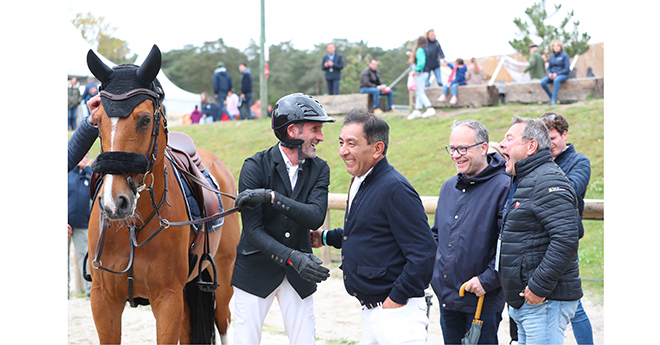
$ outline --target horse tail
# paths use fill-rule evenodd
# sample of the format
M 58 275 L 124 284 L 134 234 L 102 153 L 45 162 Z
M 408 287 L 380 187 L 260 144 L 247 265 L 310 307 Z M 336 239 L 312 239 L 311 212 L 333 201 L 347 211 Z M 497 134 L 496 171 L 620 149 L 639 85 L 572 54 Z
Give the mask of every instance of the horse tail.
M 216 337 L 215 334 L 214 308 L 215 304 L 215 296 L 213 292 L 202 292 L 197 285 L 197 280 L 193 279 L 192 281 L 187 283 L 184 289 L 184 294 L 188 302 L 190 310 L 191 332 L 191 344 L 215 344 Z M 210 273 L 205 269 L 202 274 L 206 280 L 210 280 Z

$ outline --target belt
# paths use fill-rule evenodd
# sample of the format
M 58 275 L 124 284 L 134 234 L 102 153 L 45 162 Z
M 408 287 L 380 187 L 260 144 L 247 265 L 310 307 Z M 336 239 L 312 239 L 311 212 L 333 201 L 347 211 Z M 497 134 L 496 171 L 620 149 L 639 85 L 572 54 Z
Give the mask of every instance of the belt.
M 370 303 L 364 304 L 364 308 L 365 307 L 368 309 L 373 309 L 375 308 L 383 305 L 383 302 L 372 302 L 374 303 Z

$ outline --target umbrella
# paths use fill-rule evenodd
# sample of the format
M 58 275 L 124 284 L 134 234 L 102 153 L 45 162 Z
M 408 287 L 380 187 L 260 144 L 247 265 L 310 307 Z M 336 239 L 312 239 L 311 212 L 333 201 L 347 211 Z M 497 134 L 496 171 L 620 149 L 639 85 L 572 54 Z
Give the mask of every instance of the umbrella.
M 479 297 L 474 319 L 470 328 L 470 329 L 461 340 L 461 344 L 478 344 L 478 341 L 481 334 L 481 329 L 484 321 L 479 320 L 481 314 L 483 303 L 484 298 L 485 294 Z M 459 289 L 459 294 L 462 298 L 465 292 L 465 288 L 468 283 L 469 282 L 465 282 Z

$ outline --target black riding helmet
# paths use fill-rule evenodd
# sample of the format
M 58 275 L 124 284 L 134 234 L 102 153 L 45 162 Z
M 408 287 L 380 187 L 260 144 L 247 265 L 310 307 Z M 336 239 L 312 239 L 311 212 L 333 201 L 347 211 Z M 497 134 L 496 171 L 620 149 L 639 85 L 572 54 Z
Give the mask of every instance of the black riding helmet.
M 290 124 L 309 121 L 314 122 L 335 122 L 335 119 L 327 115 L 321 104 L 311 96 L 300 93 L 295 93 L 290 95 L 285 96 L 278 100 L 272 111 L 272 128 L 276 136 L 286 147 L 293 148 L 300 148 L 303 142 L 303 139 L 292 139 L 287 136 L 287 129 Z

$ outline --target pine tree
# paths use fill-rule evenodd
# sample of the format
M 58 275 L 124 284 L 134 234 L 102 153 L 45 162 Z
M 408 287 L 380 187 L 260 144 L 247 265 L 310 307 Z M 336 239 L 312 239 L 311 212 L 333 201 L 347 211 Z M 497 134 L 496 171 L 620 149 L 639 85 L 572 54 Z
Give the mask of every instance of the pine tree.
M 550 15 L 546 9 L 546 4 L 544 0 L 539 3 L 535 3 L 524 11 L 531 22 L 531 24 L 519 18 L 515 18 L 513 22 L 519 30 L 518 36 L 522 39 L 514 39 L 508 43 L 518 52 L 525 56 L 529 56 L 529 44 L 536 43 L 541 51 L 547 52 L 551 52 L 551 42 L 556 39 L 561 41 L 564 46 L 564 51 L 571 57 L 585 53 L 589 48 L 588 42 L 591 38 L 586 32 L 581 34 L 578 32 L 579 21 L 573 22 L 573 27 L 571 31 L 567 27 L 574 15 L 574 11 L 570 11 L 557 27 L 546 23 L 546 21 L 558 13 L 562 5 L 554 5 L 554 11 Z M 534 41 L 531 37 L 535 37 Z

